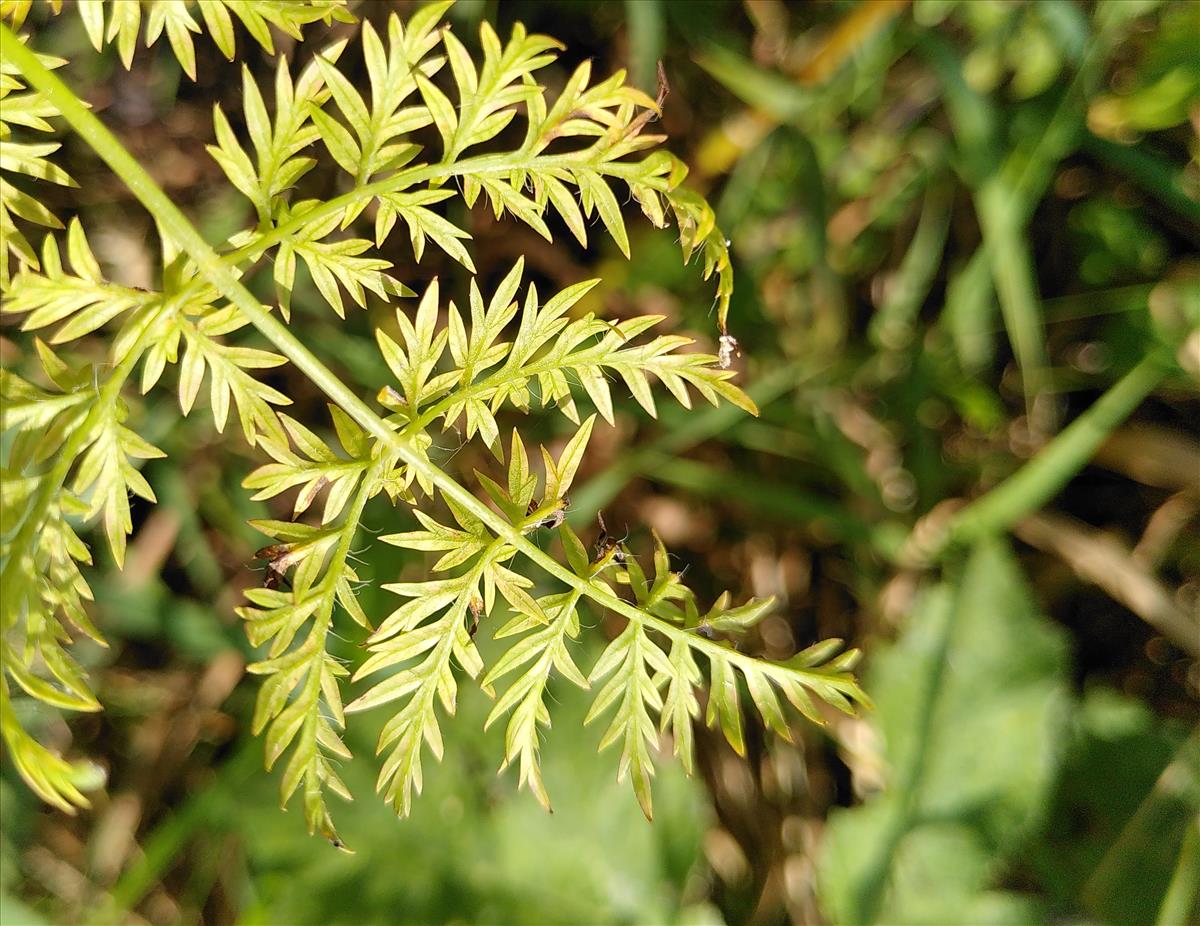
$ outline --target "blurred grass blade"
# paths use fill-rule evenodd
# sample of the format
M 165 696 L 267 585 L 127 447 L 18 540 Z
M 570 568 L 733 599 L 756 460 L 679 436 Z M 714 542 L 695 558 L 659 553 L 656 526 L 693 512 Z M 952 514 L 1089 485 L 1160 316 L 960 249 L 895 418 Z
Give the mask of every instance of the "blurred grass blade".
M 756 67 L 737 53 L 714 45 L 696 56 L 697 63 L 714 78 L 745 103 L 780 123 L 792 122 L 804 115 L 819 98 L 818 91 L 803 86 L 777 73 Z
M 1092 874 L 1081 894 L 1084 910 L 1101 922 L 1151 924 L 1156 910 L 1158 924 L 1195 923 L 1197 872 L 1196 828 L 1200 807 L 1200 733 L 1194 733 L 1183 745 L 1143 803 Z
M 1048 385 L 1048 360 L 1040 301 L 1033 264 L 1024 232 L 1024 222 L 1012 187 L 1000 174 L 992 174 L 975 193 L 975 202 L 1003 318 L 1020 369 L 1030 423 L 1033 429 L 1043 433 L 1054 429 L 1052 407 L 1044 400 Z
M 868 544 L 887 557 L 896 551 L 895 525 L 872 525 L 856 517 L 841 505 L 822 496 L 744 474 L 734 476 L 722 469 L 699 462 L 662 455 L 655 466 L 651 457 L 646 471 L 652 479 L 710 499 L 742 504 L 757 518 L 810 527 L 822 537 L 839 543 Z
M 1091 457 L 1111 432 L 1126 419 L 1164 378 L 1168 365 L 1162 353 L 1155 352 L 1142 360 L 1029 462 L 1006 481 L 959 512 L 943 538 L 944 543 L 958 542 L 965 543 L 1006 530 L 1021 517 L 1036 510 L 1056 495 Z
M 1187 193 L 1185 172 L 1174 170 L 1160 158 L 1142 146 L 1121 145 L 1089 134 L 1083 140 L 1084 150 L 1110 167 L 1128 177 L 1142 189 L 1178 214 L 1192 226 L 1186 229 L 1194 243 L 1200 239 L 1200 203 Z
M 897 350 L 911 341 L 918 312 L 929 292 L 940 265 L 949 228 L 954 188 L 937 177 L 931 179 L 916 231 L 900 266 L 888 282 L 884 299 L 870 325 L 869 334 L 875 345 Z
M 1039 293 L 1024 228 L 1027 216 L 1016 186 L 1003 171 L 996 128 L 998 116 L 990 102 L 967 85 L 959 58 L 945 39 L 924 34 L 918 44 L 940 81 L 963 164 L 964 180 L 975 185 L 973 196 L 983 237 L 983 247 L 990 264 L 1001 310 L 1020 371 L 1031 425 L 1038 430 L 1052 430 L 1053 415 L 1048 404 L 1039 400 L 1047 386 L 1047 360 Z
M 960 362 L 967 371 L 980 371 L 992 363 L 995 355 L 994 321 L 996 309 L 994 291 L 991 284 L 991 270 L 986 247 L 980 246 L 966 264 L 952 273 L 948 283 L 942 319 L 953 341 Z
M 1166 895 L 1159 909 L 1156 926 L 1170 926 L 1175 923 L 1195 921 L 1200 914 L 1200 816 L 1193 815 L 1184 837 L 1173 876 Z
M 629 56 L 632 84 L 652 95 L 656 86 L 656 64 L 663 56 L 665 32 L 664 11 L 660 0 L 625 0 L 625 9 L 628 26 Z

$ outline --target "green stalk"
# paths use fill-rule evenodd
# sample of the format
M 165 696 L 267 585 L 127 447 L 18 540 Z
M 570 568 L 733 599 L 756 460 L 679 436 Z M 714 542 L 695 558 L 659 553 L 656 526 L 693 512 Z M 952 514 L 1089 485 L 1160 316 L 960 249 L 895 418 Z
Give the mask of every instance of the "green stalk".
M 395 431 L 332 372 L 242 285 L 226 264 L 112 133 L 91 113 L 66 85 L 39 62 L 34 54 L 19 41 L 8 26 L 0 22 L 0 55 L 17 66 L 30 85 L 44 94 L 77 134 L 86 140 L 157 221 L 161 230 L 195 262 L 200 274 L 221 292 L 251 323 L 319 389 L 370 434 L 394 452 L 414 472 L 427 478 L 446 499 L 456 502 L 548 574 L 628 620 L 651 627 L 671 640 L 682 639 L 691 647 L 752 672 L 795 677 L 808 674 L 801 670 L 767 664 L 645 613 L 605 587 L 578 576 L 526 538 L 522 532 L 415 451 L 411 441 Z M 857 691 L 853 683 L 845 683 L 846 692 Z M 824 684 L 841 684 L 835 680 L 821 677 Z
M 887 289 L 887 294 L 870 324 L 868 334 L 874 346 L 897 350 L 911 343 L 918 313 L 929 292 L 941 262 L 950 225 L 953 190 L 943 179 L 935 175 L 930 180 L 916 229 L 909 247 Z
M 947 40 L 928 35 L 919 44 L 941 85 L 953 130 L 964 161 L 963 173 L 976 182 L 973 197 L 983 239 L 977 259 L 990 263 L 992 280 L 1020 372 L 1031 426 L 1043 431 L 1038 399 L 1044 391 L 1047 361 L 1038 289 L 1028 248 L 1023 236 L 1026 209 L 1016 193 L 1016 185 L 1007 179 L 998 147 L 995 113 L 988 100 L 970 88 L 962 76 L 960 60 Z
M 1015 201 L 1013 187 L 999 172 L 989 175 L 973 196 L 986 249 L 991 261 L 993 278 L 1002 316 L 1021 370 L 1030 424 L 1037 431 L 1053 430 L 1050 406 L 1043 404 L 1048 382 L 1047 370 L 1049 362 L 1046 350 L 1040 298 L 1029 248 L 1024 238 L 1024 225 L 1020 203 Z
M 742 504 L 759 516 L 787 524 L 811 524 L 813 531 L 843 542 L 869 546 L 884 556 L 894 555 L 896 546 L 888 541 L 895 532 L 890 524 L 871 525 L 851 514 L 836 502 L 817 494 L 779 485 L 749 474 L 741 474 L 734 479 L 710 465 L 689 459 L 677 459 L 665 454 L 647 456 L 647 472 L 651 479 L 682 488 L 694 494 Z M 899 528 L 900 537 L 904 537 L 904 529 Z
M 1170 926 L 1174 924 L 1187 922 L 1197 911 L 1200 894 L 1200 817 L 1193 816 L 1184 835 L 1176 866 L 1156 919 L 1156 926 Z
M 1038 430 L 1052 430 L 1054 414 L 1042 397 L 1049 386 L 1044 337 L 1043 305 L 1024 230 L 1058 163 L 1078 146 L 1079 138 L 1085 133 L 1080 115 L 1082 103 L 1093 86 L 1111 39 L 1106 34 L 1093 39 L 1077 71 L 1031 151 L 1014 150 L 1001 159 L 994 110 L 985 97 L 971 90 L 963 78 L 959 59 L 947 41 L 925 36 L 920 44 L 942 85 L 954 130 L 969 169 L 979 180 L 974 199 L 984 241 L 963 272 L 970 288 L 994 287 L 1008 334 L 1021 371 L 1031 425 Z M 968 331 L 960 340 L 973 357 L 989 351 L 986 341 Z M 980 296 L 954 304 L 987 314 L 988 299 Z M 982 262 L 990 265 L 992 282 L 986 280 Z
M 1091 458 L 1110 433 L 1123 422 L 1160 383 L 1169 368 L 1168 356 L 1163 350 L 1151 352 L 1012 476 L 980 498 L 959 511 L 930 549 L 919 551 L 923 558 L 936 559 L 952 545 L 966 545 L 984 537 L 1004 532 L 1018 521 L 1050 501 Z M 910 548 L 917 543 L 910 538 Z
M 1112 168 L 1128 177 L 1144 191 L 1171 209 L 1190 223 L 1200 224 L 1200 204 L 1189 195 L 1185 186 L 1185 170 L 1176 171 L 1153 154 L 1141 147 L 1124 145 L 1099 138 L 1089 133 L 1084 137 L 1083 149 Z

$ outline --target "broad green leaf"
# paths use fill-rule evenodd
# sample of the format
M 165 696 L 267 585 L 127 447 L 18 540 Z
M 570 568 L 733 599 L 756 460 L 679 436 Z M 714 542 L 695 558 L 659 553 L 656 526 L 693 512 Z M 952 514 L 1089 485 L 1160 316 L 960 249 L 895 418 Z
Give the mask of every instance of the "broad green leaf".
M 928 588 L 917 601 L 909 627 L 892 649 L 876 653 L 867 685 L 880 706 L 876 717 L 889 778 L 885 790 L 857 808 L 835 812 L 828 829 L 820 869 L 821 901 L 829 916 L 838 922 L 973 922 L 997 865 L 1031 826 L 1052 782 L 1059 756 L 1057 741 L 1069 701 L 1066 686 L 1067 659 L 1062 634 L 1042 617 L 1011 553 L 1001 540 L 988 540 L 973 549 L 959 579 Z M 939 889 L 929 890 L 935 872 Z

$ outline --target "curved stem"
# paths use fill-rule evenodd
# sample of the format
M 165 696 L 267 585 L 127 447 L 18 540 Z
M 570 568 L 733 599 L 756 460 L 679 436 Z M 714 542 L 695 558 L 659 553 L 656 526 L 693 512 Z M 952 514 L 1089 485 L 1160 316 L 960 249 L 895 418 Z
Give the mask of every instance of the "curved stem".
M 1021 518 L 1044 505 L 1086 464 L 1110 433 L 1130 415 L 1163 379 L 1168 368 L 1164 355 L 1153 350 L 1009 479 L 961 511 L 955 520 L 951 533 L 951 541 L 969 543 L 983 536 L 1004 531 Z
M 910 535 L 899 555 L 900 560 L 934 561 L 954 545 L 968 545 L 984 537 L 1004 532 L 1052 499 L 1092 457 L 1104 441 L 1156 388 L 1170 368 L 1169 354 L 1161 348 L 1154 349 L 1036 454 L 1028 463 L 999 485 L 957 512 L 949 522 L 937 530 L 931 542 L 920 541 L 921 525 Z

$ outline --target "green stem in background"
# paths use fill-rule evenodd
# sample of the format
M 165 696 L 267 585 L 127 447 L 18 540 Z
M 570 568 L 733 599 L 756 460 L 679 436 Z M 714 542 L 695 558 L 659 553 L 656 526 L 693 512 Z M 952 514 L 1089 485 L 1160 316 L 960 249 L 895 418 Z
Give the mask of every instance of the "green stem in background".
M 426 477 L 445 498 L 458 504 L 549 575 L 628 620 L 647 626 L 673 641 L 683 639 L 691 648 L 751 672 L 804 677 L 805 671 L 764 663 L 642 611 L 601 585 L 576 575 L 532 542 L 517 528 L 424 458 L 334 374 L 249 292 L 176 206 L 114 136 L 59 78 L 46 69 L 4 23 L 0 23 L 0 55 L 15 65 L 34 88 L 44 93 L 62 116 L 126 185 L 157 221 L 164 235 L 172 239 L 195 263 L 200 273 L 240 310 L 249 321 L 319 389 L 384 446 L 388 447 L 414 472 Z M 836 684 L 833 680 L 822 677 L 824 684 Z
M 1092 38 L 1069 85 L 1064 90 L 1055 109 L 1031 148 L 1012 150 L 1001 164 L 997 151 L 995 112 L 984 96 L 972 92 L 961 76 L 961 67 L 951 46 L 933 37 L 923 37 L 919 46 L 939 74 L 960 148 L 969 166 L 1003 179 L 994 195 L 997 203 L 986 202 L 982 188 L 975 198 L 986 238 L 950 285 L 944 317 L 967 367 L 978 368 L 991 361 L 994 350 L 989 333 L 992 329 L 992 278 L 1004 276 L 1009 309 L 1003 313 L 1006 327 L 1012 317 L 1026 324 L 1031 292 L 1036 300 L 1036 280 L 1028 261 L 1020 236 L 1044 196 L 1058 164 L 1079 147 L 1127 175 L 1182 216 L 1200 223 L 1200 207 L 1184 193 L 1179 177 L 1145 151 L 1097 139 L 1085 126 L 1086 101 L 1097 89 L 1110 53 L 1123 31 L 1113 20 Z M 1018 266 L 1010 267 L 992 251 L 996 241 L 1012 250 L 1011 227 L 1017 231 Z M 1047 321 L 1044 314 L 1049 300 L 1041 300 L 1042 325 Z M 1077 12 L 1064 4 L 1063 10 L 1077 16 Z M 1016 334 L 1009 331 L 1016 349 Z
M 1083 140 L 1083 150 L 1117 171 L 1126 175 L 1147 193 L 1157 199 L 1193 225 L 1200 225 L 1200 204 L 1187 193 L 1183 182 L 1185 178 L 1185 171 L 1176 171 L 1142 147 L 1118 144 L 1087 133 Z M 1196 240 L 1193 228 L 1192 241 Z
M 631 66 L 633 84 L 649 94 L 654 95 L 656 84 L 655 65 L 663 56 L 665 26 L 663 9 L 660 0 L 625 0 L 625 12 L 628 23 L 629 58 Z
M 1176 866 L 1156 919 L 1156 926 L 1171 926 L 1175 924 L 1188 922 L 1198 912 L 1200 893 L 1200 816 L 1193 816 L 1186 830 Z
M 899 267 L 888 283 L 885 296 L 869 327 L 869 337 L 876 346 L 897 349 L 910 343 L 914 335 L 915 322 L 921 307 L 928 295 L 941 263 L 949 229 L 953 202 L 953 187 L 936 174 L 931 174 L 918 224 L 910 245 Z
M 1045 402 L 1047 357 L 1045 345 L 1039 293 L 1024 229 L 1028 216 L 1026 203 L 1018 193 L 1019 185 L 1008 177 L 1000 151 L 995 110 L 986 98 L 972 89 L 963 77 L 961 60 L 948 40 L 928 34 L 917 43 L 941 84 L 962 161 L 961 173 L 975 180 L 974 201 L 983 240 L 977 260 L 987 260 L 1004 321 L 1020 371 L 1031 426 L 1040 432 L 1053 431 L 1052 407 Z M 986 310 L 987 302 L 972 301 L 972 305 Z
M 1151 923 L 1167 926 L 1196 922 L 1200 883 L 1200 823 L 1196 809 L 1200 804 L 1200 730 L 1194 730 L 1181 745 L 1113 840 L 1080 889 L 1081 909 L 1095 921 L 1102 919 L 1117 923 Z M 1146 852 L 1161 864 L 1149 881 L 1149 891 L 1141 890 L 1147 882 Z M 1150 904 L 1155 895 L 1160 897 L 1156 916 Z M 1168 873 L 1169 860 L 1175 859 L 1174 869 Z M 1142 895 L 1138 900 L 1131 900 L 1136 891 Z
M 918 44 L 936 72 L 943 87 L 958 144 L 966 160 L 965 169 L 980 176 L 975 202 L 984 241 L 961 274 L 964 294 L 950 301 L 956 310 L 949 319 L 952 328 L 960 329 L 959 346 L 970 364 L 979 365 L 991 352 L 989 339 L 977 330 L 992 310 L 988 292 L 994 285 L 1007 331 L 1023 375 L 1031 420 L 1039 430 L 1052 430 L 1053 407 L 1036 399 L 1048 388 L 1043 331 L 1045 321 L 1032 259 L 1023 232 L 1051 179 L 1056 165 L 1079 145 L 1080 135 L 1087 136 L 1081 114 L 1083 102 L 1094 88 L 1111 39 L 1104 33 L 1092 39 L 1071 81 L 1031 150 L 1016 149 L 1000 159 L 996 114 L 986 97 L 971 90 L 962 76 L 961 63 L 951 45 L 929 35 Z M 972 318 L 956 318 L 961 312 Z
M 980 498 L 959 511 L 940 534 L 932 549 L 920 550 L 922 557 L 937 558 L 951 545 L 971 543 L 983 537 L 1007 531 L 1011 526 L 1052 499 L 1091 458 L 1107 437 L 1151 394 L 1171 367 L 1165 351 L 1155 350 L 1142 360 L 1012 476 Z M 910 537 L 910 544 L 920 545 Z
M 683 489 L 692 494 L 741 504 L 758 517 L 793 525 L 802 523 L 824 542 L 867 545 L 886 559 L 894 556 L 904 535 L 904 527 L 893 522 L 872 525 L 857 517 L 833 500 L 819 495 L 780 485 L 749 474 L 741 474 L 734 480 L 713 466 L 690 459 L 677 459 L 665 453 L 647 457 L 647 472 L 652 479 Z
M 1027 414 L 1032 427 L 1039 433 L 1054 431 L 1054 416 L 1046 400 L 1048 360 L 1040 300 L 1033 264 L 1024 234 L 1025 223 L 1020 204 L 1014 200 L 1012 185 L 998 172 L 990 175 L 975 193 L 974 199 L 1003 319 L 1022 373 L 1023 387 L 1027 402 Z

